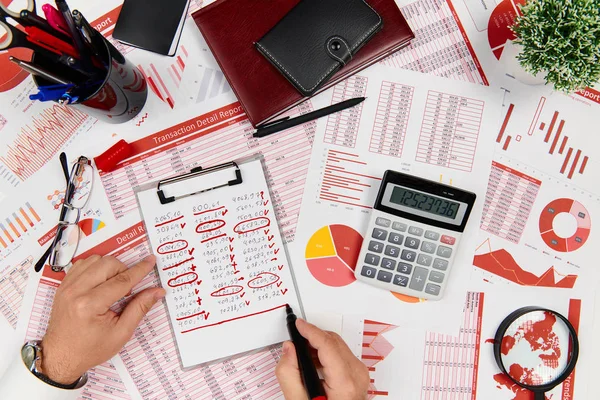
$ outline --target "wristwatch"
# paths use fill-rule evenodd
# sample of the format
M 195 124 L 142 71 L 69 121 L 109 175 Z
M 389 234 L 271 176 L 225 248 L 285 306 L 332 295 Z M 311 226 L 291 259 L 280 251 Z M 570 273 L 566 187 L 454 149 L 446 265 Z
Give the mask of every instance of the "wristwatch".
M 38 362 L 41 361 L 42 353 L 42 349 L 40 345 L 41 341 L 28 341 L 22 346 L 21 353 L 22 359 L 26 367 L 39 379 L 52 386 L 63 389 L 76 389 L 80 388 L 86 384 L 88 379 L 87 372 L 83 375 L 75 382 L 67 385 L 56 382 L 52 380 L 38 370 Z

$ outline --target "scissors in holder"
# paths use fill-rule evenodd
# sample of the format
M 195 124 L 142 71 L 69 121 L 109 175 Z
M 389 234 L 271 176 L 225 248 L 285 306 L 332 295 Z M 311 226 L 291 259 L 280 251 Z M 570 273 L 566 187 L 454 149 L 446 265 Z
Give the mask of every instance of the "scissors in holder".
M 18 47 L 28 48 L 34 51 L 46 54 L 52 53 L 59 56 L 66 55 L 77 58 L 78 54 L 71 45 L 60 40 L 32 26 L 24 28 L 28 31 L 24 32 L 20 29 L 8 23 L 5 16 L 0 16 L 0 51 L 7 50 Z
M 36 8 L 36 4 L 35 0 L 13 0 L 11 4 L 7 6 L 0 2 L 0 17 L 9 17 L 24 27 L 31 27 L 36 28 L 65 42 L 71 43 L 72 39 L 67 35 L 55 29 L 44 19 L 37 15 Z

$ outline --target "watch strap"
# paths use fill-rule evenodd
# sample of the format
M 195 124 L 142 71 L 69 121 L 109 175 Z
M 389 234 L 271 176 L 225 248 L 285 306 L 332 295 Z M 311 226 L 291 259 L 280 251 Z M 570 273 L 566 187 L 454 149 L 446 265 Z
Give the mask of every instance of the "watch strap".
M 39 372 L 35 370 L 31 371 L 37 378 L 50 385 L 61 389 L 66 389 L 71 390 L 77 388 L 77 387 L 81 380 L 81 377 L 74 382 L 74 383 L 66 385 L 54 381 L 42 373 Z

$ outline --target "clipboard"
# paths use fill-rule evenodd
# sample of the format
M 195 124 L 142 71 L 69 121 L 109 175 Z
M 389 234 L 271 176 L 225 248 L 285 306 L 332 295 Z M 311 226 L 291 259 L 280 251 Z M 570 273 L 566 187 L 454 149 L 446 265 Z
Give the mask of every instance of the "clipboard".
M 196 195 L 211 190 L 222 188 L 222 187 L 238 185 L 243 183 L 241 171 L 238 165 L 234 160 L 230 162 L 203 169 L 202 166 L 193 168 L 189 173 L 165 179 L 158 182 L 157 187 L 157 194 L 162 205 L 164 205 L 185 197 Z M 164 193 L 164 186 L 166 186 L 192 179 L 228 168 L 233 166 L 235 169 L 235 179 L 228 181 L 225 183 L 203 190 L 189 193 L 178 196 L 174 196 L 166 197 Z
M 262 155 L 225 163 L 206 168 L 195 167 L 188 173 L 141 186 L 136 195 L 153 251 L 157 257 L 157 268 L 161 283 L 167 292 L 166 299 L 171 327 L 175 336 L 183 368 L 250 351 L 289 339 L 285 322 L 285 304 L 289 304 L 304 315 L 292 269 L 280 231 L 265 175 Z

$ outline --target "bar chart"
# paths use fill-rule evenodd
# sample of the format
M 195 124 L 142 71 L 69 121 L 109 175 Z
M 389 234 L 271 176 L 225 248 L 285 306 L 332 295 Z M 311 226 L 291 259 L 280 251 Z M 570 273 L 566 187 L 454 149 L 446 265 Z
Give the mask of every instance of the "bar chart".
M 368 175 L 367 163 L 361 160 L 359 155 L 351 153 L 334 150 L 328 150 L 324 164 L 323 178 L 320 186 L 319 199 L 343 205 L 371 209 L 374 199 L 369 198 L 369 194 L 376 193 L 381 181 L 380 177 Z
M 583 175 L 590 160 L 590 158 L 579 146 L 572 144 L 573 140 L 568 136 L 576 133 L 573 132 L 569 133 L 569 126 L 567 117 L 563 116 L 560 111 L 555 110 L 545 120 L 542 116 L 542 112 L 546 103 L 546 98 L 542 97 L 539 102 L 537 109 L 534 115 L 528 131 L 527 136 L 539 137 L 542 142 L 546 152 L 554 157 L 557 170 L 569 179 L 573 179 L 577 175 Z M 496 139 L 497 143 L 501 144 L 502 150 L 508 151 L 514 142 L 521 142 L 525 135 L 521 134 L 515 134 L 510 125 L 512 119 L 519 110 L 515 104 L 510 104 L 507 109 L 504 119 Z
M 0 222 L 0 250 L 9 248 L 12 243 L 25 234 L 32 228 L 41 221 L 41 218 L 28 201 L 25 204 L 10 214 Z

